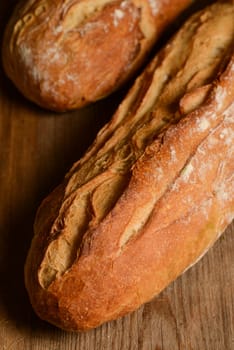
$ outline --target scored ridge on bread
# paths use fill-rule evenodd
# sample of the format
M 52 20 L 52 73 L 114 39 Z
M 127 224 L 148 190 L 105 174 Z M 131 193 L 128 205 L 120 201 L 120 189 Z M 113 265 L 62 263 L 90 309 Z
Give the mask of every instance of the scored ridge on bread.
M 32 304 L 39 316 L 65 329 L 75 330 L 95 327 L 106 321 L 119 317 L 135 309 L 158 293 L 206 252 L 233 219 L 233 133 L 234 96 L 233 27 L 233 6 L 229 3 L 216 3 L 191 17 L 153 60 L 135 83 L 109 123 L 100 131 L 95 141 L 82 159 L 75 163 L 63 182 L 42 204 L 38 212 L 35 224 L 35 234 L 26 264 L 25 273 L 26 284 Z

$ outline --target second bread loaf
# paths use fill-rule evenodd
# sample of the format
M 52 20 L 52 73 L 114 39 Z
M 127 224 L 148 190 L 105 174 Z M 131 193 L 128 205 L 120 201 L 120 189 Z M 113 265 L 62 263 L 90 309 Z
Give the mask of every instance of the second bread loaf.
M 20 3 L 13 14 L 6 28 L 3 46 L 3 61 L 5 70 L 7 74 L 21 92 L 29 99 L 44 107 L 57 111 L 63 111 L 81 107 L 97 100 L 109 94 L 127 80 L 143 62 L 153 45 L 167 25 L 192 1 L 190 0 L 80 0 L 27 0 Z

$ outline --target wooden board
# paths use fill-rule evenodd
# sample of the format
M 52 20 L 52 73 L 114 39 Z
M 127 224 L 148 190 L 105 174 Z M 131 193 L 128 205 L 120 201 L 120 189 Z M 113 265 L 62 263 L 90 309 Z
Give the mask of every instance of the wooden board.
M 230 226 L 218 242 L 200 262 L 173 283 L 151 302 L 142 307 L 137 311 L 121 319 L 104 325 L 93 331 L 78 334 L 66 333 L 39 320 L 32 310 L 24 287 L 23 268 L 26 255 L 33 233 L 33 223 L 37 207 L 44 196 L 58 184 L 73 162 L 77 160 L 87 148 L 104 122 L 110 118 L 124 91 L 82 110 L 60 115 L 41 110 L 23 98 L 6 78 L 0 67 L 0 274 L 1 278 L 0 289 L 0 349 L 11 350 L 47 349 L 52 350 L 202 350 L 234 350 L 234 241 L 233 237 L 234 227 Z M 0 2 L 0 33 L 2 33 L 7 19 L 16 0 Z

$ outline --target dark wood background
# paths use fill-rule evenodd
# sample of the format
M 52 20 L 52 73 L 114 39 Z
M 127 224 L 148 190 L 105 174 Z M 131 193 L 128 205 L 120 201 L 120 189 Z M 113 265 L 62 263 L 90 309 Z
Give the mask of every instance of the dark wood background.
M 37 350 L 41 349 L 56 350 L 189 350 L 234 350 L 234 241 L 233 236 L 234 226 L 228 228 L 223 236 L 200 262 L 173 283 L 151 302 L 145 305 L 135 312 L 119 320 L 109 323 L 89 332 L 76 334 L 64 332 L 38 319 L 32 310 L 24 287 L 23 276 L 23 268 L 25 259 L 33 233 L 33 223 L 37 207 L 44 196 L 58 184 L 73 162 L 77 160 L 88 147 L 99 129 L 110 117 L 124 93 L 123 91 L 82 110 L 60 115 L 42 110 L 24 99 L 7 79 L 0 66 L 0 279 L 0 350 Z M 12 10 L 15 0 L 0 2 L 0 32 L 2 37 L 4 26 Z

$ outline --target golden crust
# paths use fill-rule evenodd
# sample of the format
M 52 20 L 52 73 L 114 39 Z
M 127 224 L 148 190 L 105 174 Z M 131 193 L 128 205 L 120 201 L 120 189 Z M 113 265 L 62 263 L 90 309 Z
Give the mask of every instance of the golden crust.
M 128 0 L 121 1 L 105 0 L 59 0 L 53 1 L 39 0 L 29 0 L 21 3 L 15 11 L 6 29 L 3 47 L 3 62 L 6 73 L 25 96 L 43 107 L 57 111 L 71 110 L 95 101 L 111 93 L 131 76 L 141 64 L 164 28 L 189 4 L 191 0 L 162 0 L 158 1 Z
M 121 316 L 135 309 L 152 298 L 200 258 L 211 247 L 233 218 L 234 204 L 233 200 L 234 148 L 234 91 L 233 20 L 233 5 L 217 3 L 191 17 L 176 35 L 154 59 L 135 83 L 110 122 L 99 133 L 96 140 L 84 157 L 74 165 L 61 185 L 41 205 L 35 223 L 35 234 L 25 267 L 25 280 L 33 307 L 40 317 L 66 330 L 85 330 Z

